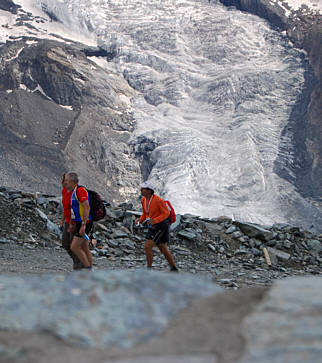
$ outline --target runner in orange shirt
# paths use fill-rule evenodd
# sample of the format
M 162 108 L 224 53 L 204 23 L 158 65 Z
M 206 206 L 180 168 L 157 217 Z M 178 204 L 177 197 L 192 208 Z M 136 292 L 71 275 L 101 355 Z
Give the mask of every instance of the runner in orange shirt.
M 169 227 L 170 229 L 170 213 L 165 203 L 162 198 L 154 194 L 154 188 L 150 182 L 144 182 L 141 186 L 141 193 L 143 197 L 141 201 L 143 212 L 141 216 L 136 222 L 139 223 L 147 222 L 148 226 L 148 231 L 146 236 L 147 240 L 145 244 L 145 250 L 148 269 L 152 267 L 153 257 L 153 247 L 157 246 L 168 262 L 170 266 L 170 271 L 178 271 L 173 258 L 166 244 L 169 242 L 170 236 Z

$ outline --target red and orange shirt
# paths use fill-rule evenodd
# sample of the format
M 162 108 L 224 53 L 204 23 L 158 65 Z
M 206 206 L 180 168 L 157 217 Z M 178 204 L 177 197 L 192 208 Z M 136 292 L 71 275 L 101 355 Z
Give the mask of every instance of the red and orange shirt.
M 69 225 L 71 218 L 71 201 L 72 191 L 69 191 L 65 188 L 63 188 L 62 191 L 62 200 L 64 216 L 66 223 L 68 223 Z
M 148 199 L 144 198 L 146 197 L 142 197 L 141 203 L 143 212 L 140 218 L 140 223 L 142 223 L 145 219 L 149 218 L 154 220 L 155 223 L 159 223 L 163 221 L 169 217 L 170 213 L 168 209 L 166 204 L 162 198 L 154 194 Z

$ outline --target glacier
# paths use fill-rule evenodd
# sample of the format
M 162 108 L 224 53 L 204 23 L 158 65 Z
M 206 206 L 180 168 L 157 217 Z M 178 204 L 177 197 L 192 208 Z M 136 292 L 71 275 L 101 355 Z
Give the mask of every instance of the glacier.
M 311 71 L 305 53 L 293 48 L 286 36 L 271 29 L 267 22 L 255 16 L 225 7 L 215 1 L 196 0 L 19 0 L 25 4 L 53 14 L 72 33 L 93 40 L 110 54 L 107 63 L 99 62 L 101 66 L 122 74 L 137 94 L 131 101 L 131 110 L 137 126 L 131 141 L 138 158 L 146 149 L 150 150 L 145 156 L 147 166 L 142 175 L 154 184 L 158 193 L 172 202 L 177 212 L 210 217 L 225 215 L 234 219 L 266 224 L 278 222 L 293 223 L 310 227 L 321 223 L 322 212 L 299 193 L 291 179 L 283 179 L 276 170 L 276 163 L 288 169 L 287 174 L 296 178 L 289 166 L 295 163 L 294 143 L 289 134 L 283 134 L 284 128 L 294 121 L 291 117 L 298 117 L 292 112 L 303 92 L 310 92 L 309 76 Z

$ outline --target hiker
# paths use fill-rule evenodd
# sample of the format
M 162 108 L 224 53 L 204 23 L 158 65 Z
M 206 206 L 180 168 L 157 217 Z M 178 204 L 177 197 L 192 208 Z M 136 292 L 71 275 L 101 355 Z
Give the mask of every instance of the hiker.
M 61 180 L 62 186 L 62 194 L 63 214 L 62 219 L 60 225 L 62 229 L 62 247 L 66 250 L 68 254 L 71 258 L 73 262 L 73 269 L 76 270 L 81 269 L 83 266 L 81 262 L 78 258 L 72 251 L 71 246 L 73 235 L 69 228 L 71 221 L 71 200 L 72 190 L 68 191 L 65 184 L 65 173 L 64 173 Z
M 89 246 L 89 241 L 84 239 L 84 234 L 88 235 L 90 232 L 93 224 L 90 214 L 90 205 L 88 193 L 85 187 L 78 185 L 79 178 L 77 174 L 73 172 L 68 172 L 65 177 L 65 181 L 66 189 L 72 191 L 71 198 L 71 207 L 72 221 L 75 222 L 73 226 L 70 223 L 70 230 L 74 229 L 73 232 L 73 237 L 71 245 L 71 249 L 77 256 L 82 263 L 84 268 L 88 269 L 92 269 L 92 255 Z
M 170 271 L 178 271 L 173 258 L 166 244 L 169 242 L 170 234 L 169 227 L 170 229 L 170 213 L 163 199 L 155 194 L 154 193 L 154 188 L 151 183 L 145 181 L 141 186 L 141 193 L 143 197 L 141 201 L 143 212 L 141 216 L 136 222 L 142 224 L 145 220 L 148 225 L 148 229 L 146 237 L 147 240 L 144 247 L 146 256 L 147 265 L 148 269 L 152 267 L 153 257 L 153 247 L 157 246 L 168 262 L 170 266 Z

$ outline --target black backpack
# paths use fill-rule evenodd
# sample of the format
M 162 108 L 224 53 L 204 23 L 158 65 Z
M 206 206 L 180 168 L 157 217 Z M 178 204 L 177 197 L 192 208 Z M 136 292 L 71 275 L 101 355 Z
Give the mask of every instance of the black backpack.
M 90 202 L 90 214 L 92 218 L 92 221 L 98 221 L 102 219 L 106 216 L 106 210 L 104 205 L 102 199 L 98 193 L 92 190 L 90 190 L 83 186 L 78 186 L 76 190 L 76 195 L 78 200 L 77 191 L 78 187 L 82 187 L 86 189 L 88 193 Z

